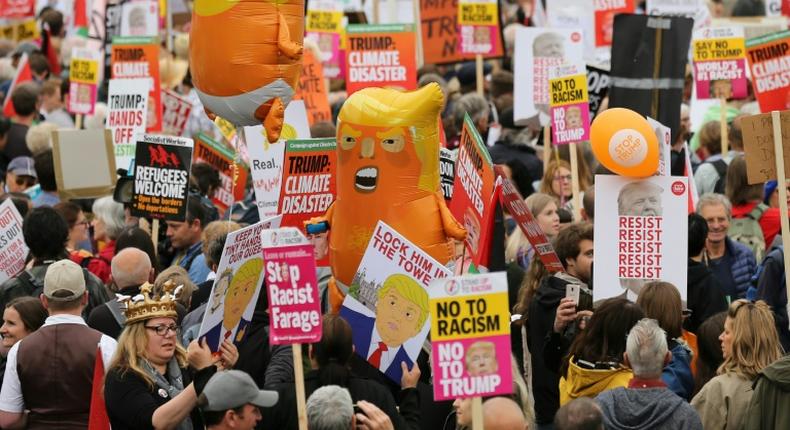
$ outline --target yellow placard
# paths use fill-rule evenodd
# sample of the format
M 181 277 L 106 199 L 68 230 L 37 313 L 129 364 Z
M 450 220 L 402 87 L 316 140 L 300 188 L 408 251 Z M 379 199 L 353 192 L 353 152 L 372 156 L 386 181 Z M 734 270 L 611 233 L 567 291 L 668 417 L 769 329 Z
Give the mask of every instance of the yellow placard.
M 584 103 L 588 103 L 588 99 L 587 80 L 586 75 L 580 74 L 581 75 L 566 76 L 549 80 L 550 96 L 550 106 L 555 107 L 574 104 Z
M 236 134 L 236 129 L 234 125 L 228 121 L 218 116 L 214 120 L 215 125 L 218 127 L 220 131 L 223 136 L 229 143 L 232 142 Z
M 722 38 L 720 39 L 703 39 L 694 41 L 693 46 L 694 61 L 730 60 L 745 59 L 745 43 L 743 38 Z
M 70 64 L 69 78 L 71 82 L 90 84 L 94 85 L 98 84 L 98 62 L 93 60 L 80 58 L 72 58 Z
M 458 25 L 465 25 L 488 26 L 493 26 L 498 24 L 498 9 L 496 3 L 459 3 L 458 14 Z
M 339 11 L 313 10 L 308 10 L 306 18 L 306 31 L 315 32 L 340 32 L 342 28 L 342 24 L 343 12 Z
M 466 295 L 459 297 L 444 297 L 431 300 L 431 339 L 435 341 L 471 338 L 485 336 L 510 334 L 507 292 L 491 294 L 479 295 Z
M 19 42 L 30 40 L 34 40 L 40 38 L 40 32 L 35 20 L 30 20 L 26 21 L 4 26 L 0 26 L 0 38 L 7 39 Z

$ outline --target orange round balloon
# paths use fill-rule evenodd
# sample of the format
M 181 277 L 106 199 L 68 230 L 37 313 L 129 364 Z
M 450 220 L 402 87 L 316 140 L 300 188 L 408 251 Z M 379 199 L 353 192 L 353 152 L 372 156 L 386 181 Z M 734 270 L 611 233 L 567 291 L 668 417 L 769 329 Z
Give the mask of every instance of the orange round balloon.
M 658 168 L 659 160 L 659 154 L 658 141 L 653 130 L 645 118 L 632 110 L 621 108 L 612 108 L 604 111 L 597 115 L 591 126 L 591 143 L 593 152 L 600 163 L 609 170 L 622 176 L 635 177 L 647 177 L 655 174 Z

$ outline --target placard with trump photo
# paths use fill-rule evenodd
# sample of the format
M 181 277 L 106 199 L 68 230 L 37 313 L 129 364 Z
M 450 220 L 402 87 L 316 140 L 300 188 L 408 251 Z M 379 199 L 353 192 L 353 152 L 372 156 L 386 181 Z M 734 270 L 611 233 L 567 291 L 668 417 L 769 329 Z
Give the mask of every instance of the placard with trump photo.
M 686 301 L 687 263 L 687 215 L 688 211 L 687 190 L 687 177 L 653 176 L 643 179 L 628 178 L 614 175 L 597 175 L 595 179 L 595 236 L 607 240 L 595 240 L 594 291 L 594 301 L 620 296 L 635 300 L 643 285 L 651 281 L 661 281 L 670 282 L 678 288 L 682 299 Z

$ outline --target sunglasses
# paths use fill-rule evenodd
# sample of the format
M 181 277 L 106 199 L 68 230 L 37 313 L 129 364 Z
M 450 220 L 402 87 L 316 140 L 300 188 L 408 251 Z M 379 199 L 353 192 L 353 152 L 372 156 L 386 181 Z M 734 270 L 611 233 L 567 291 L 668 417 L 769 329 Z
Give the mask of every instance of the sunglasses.
M 30 176 L 22 175 L 23 176 L 18 176 L 15 178 L 15 182 L 17 186 L 25 186 L 30 187 L 36 184 L 36 179 Z

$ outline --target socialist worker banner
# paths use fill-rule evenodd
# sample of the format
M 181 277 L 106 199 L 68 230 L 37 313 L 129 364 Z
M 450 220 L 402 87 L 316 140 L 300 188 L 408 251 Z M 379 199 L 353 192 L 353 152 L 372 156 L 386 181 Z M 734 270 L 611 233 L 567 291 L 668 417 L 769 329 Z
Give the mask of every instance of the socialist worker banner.
M 159 66 L 159 44 L 157 38 L 137 37 L 114 37 L 112 41 L 111 68 L 111 78 L 116 79 L 151 78 L 153 83 L 149 91 L 149 99 L 146 124 L 146 132 L 162 131 L 162 105 Z
M 747 40 L 746 44 L 747 56 L 751 73 L 753 87 L 761 112 L 769 112 L 773 110 L 784 110 L 790 107 L 790 63 L 790 31 L 783 31 Z
M 192 139 L 171 136 L 151 135 L 141 135 L 137 139 L 131 212 L 133 216 L 153 218 L 181 222 L 185 220 L 187 204 L 189 179 L 193 146 Z
M 347 30 L 348 38 L 346 77 L 346 88 L 349 95 L 363 88 L 370 87 L 393 87 L 409 90 L 416 89 L 416 40 L 412 25 L 394 24 L 390 25 L 349 25 Z

